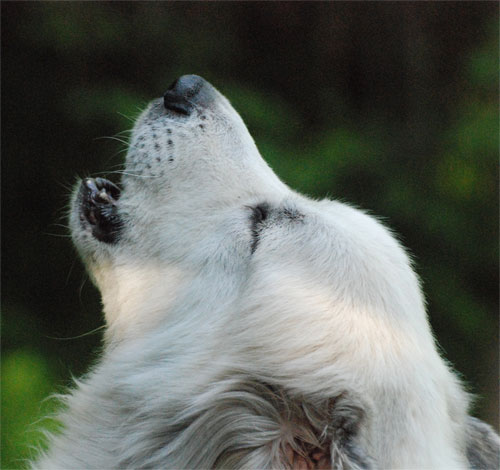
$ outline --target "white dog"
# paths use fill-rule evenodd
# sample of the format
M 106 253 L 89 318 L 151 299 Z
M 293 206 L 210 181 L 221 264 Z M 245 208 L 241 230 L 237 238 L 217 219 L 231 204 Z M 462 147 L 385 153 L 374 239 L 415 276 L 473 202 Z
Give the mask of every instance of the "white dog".
M 490 427 L 467 415 L 468 397 L 437 350 L 427 319 L 422 294 L 408 256 L 388 230 L 373 217 L 340 202 L 310 200 L 290 190 L 265 164 L 243 122 L 225 98 L 203 79 L 193 75 L 180 77 L 161 98 L 152 102 L 135 123 L 121 189 L 101 178 L 83 180 L 72 201 L 71 230 L 76 245 L 102 295 L 107 327 L 102 359 L 65 399 L 67 407 L 60 417 L 64 431 L 51 439 L 49 450 L 32 466 L 45 469 L 196 468 L 232 468 L 439 469 L 498 468 L 499 439 Z

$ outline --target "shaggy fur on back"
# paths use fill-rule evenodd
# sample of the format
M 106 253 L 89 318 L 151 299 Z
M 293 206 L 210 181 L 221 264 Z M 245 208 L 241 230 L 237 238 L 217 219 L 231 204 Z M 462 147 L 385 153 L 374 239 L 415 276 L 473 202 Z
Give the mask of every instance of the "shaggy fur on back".
M 60 416 L 63 432 L 51 437 L 49 449 L 31 467 L 40 469 L 207 468 L 284 469 L 326 468 L 343 469 L 498 469 L 500 440 L 488 425 L 468 416 L 469 399 L 453 372 L 439 355 L 427 320 L 421 288 L 404 249 L 378 220 L 350 206 L 330 200 L 314 201 L 289 190 L 264 162 L 240 117 L 222 95 L 199 76 L 185 76 L 174 83 L 163 99 L 153 101 L 135 122 L 120 189 L 101 178 L 82 181 L 72 200 L 71 228 L 73 240 L 102 296 L 107 326 L 104 351 L 98 363 L 63 400 L 66 406 Z

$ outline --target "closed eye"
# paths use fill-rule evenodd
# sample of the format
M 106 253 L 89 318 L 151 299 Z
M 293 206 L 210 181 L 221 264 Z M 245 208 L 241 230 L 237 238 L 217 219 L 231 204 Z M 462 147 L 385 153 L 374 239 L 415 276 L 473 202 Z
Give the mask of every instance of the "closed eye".
M 260 233 L 262 229 L 262 223 L 268 218 L 269 210 L 269 206 L 266 202 L 258 205 L 251 207 L 252 211 L 251 220 L 251 230 L 252 236 L 251 253 L 254 253 L 257 247 Z

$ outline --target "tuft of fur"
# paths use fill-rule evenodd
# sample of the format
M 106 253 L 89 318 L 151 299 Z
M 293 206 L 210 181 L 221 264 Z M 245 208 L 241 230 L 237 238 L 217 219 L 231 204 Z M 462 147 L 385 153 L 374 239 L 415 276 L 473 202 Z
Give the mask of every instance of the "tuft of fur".
M 468 417 L 466 430 L 467 434 L 467 456 L 471 469 L 496 469 L 500 468 L 500 439 L 491 427 L 477 419 L 473 417 Z
M 211 99 L 194 105 L 191 114 L 179 116 L 164 111 L 161 100 L 154 100 L 137 120 L 131 139 L 119 200 L 113 200 L 114 214 L 121 224 L 120 238 L 109 244 L 93 236 L 75 192 L 70 220 L 73 239 L 102 298 L 106 320 L 105 347 L 98 364 L 64 398 L 66 407 L 59 417 L 64 430 L 50 439 L 49 450 L 31 465 L 37 469 L 209 468 L 278 469 L 298 468 L 367 469 L 498 469 L 499 439 L 488 426 L 468 416 L 469 398 L 453 372 L 439 354 L 428 322 L 422 292 L 406 252 L 383 224 L 360 210 L 335 201 L 314 201 L 289 190 L 263 161 L 244 123 L 226 99 L 206 82 Z

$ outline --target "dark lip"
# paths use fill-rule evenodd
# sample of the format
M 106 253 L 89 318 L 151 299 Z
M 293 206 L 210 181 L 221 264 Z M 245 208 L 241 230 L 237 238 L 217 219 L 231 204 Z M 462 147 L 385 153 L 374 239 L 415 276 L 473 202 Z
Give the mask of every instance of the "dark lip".
M 110 181 L 103 178 L 86 178 L 81 184 L 79 194 L 79 204 L 80 220 L 83 227 L 90 227 L 93 236 L 98 240 L 105 243 L 116 243 L 120 236 L 123 226 L 122 220 L 118 210 L 118 202 L 121 192 L 120 188 Z

